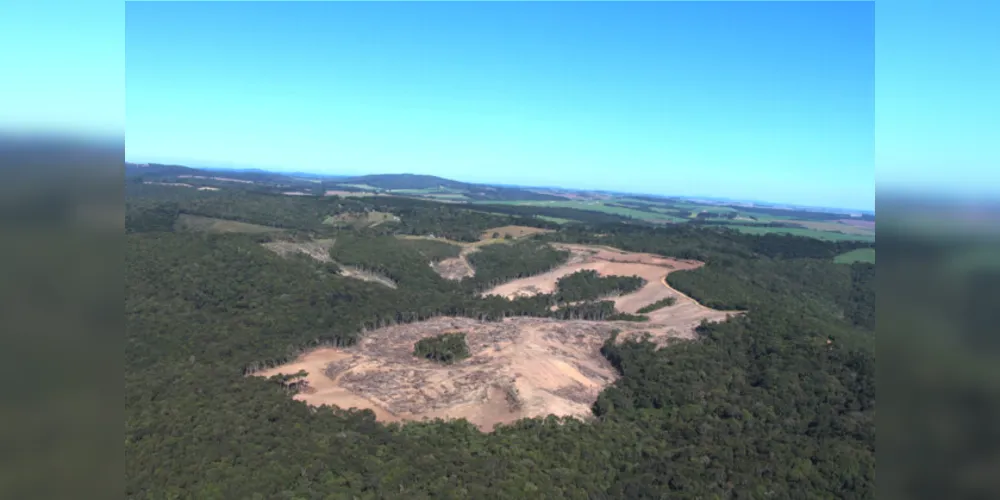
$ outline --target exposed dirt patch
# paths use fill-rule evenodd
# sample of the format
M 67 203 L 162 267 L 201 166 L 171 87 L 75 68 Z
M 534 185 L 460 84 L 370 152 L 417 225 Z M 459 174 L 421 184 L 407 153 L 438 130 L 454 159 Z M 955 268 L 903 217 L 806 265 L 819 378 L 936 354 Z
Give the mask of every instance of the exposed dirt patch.
M 506 226 L 488 229 L 481 234 L 481 239 L 484 240 L 503 238 L 509 235 L 512 238 L 519 238 L 535 234 L 551 232 L 553 230 L 522 226 L 510 225 L 512 226 Z
M 321 239 L 305 242 L 275 241 L 264 243 L 263 246 L 283 257 L 287 256 L 294 253 L 302 253 L 320 262 L 332 262 L 329 251 L 335 242 L 335 239 Z
M 371 408 L 382 421 L 465 418 L 486 432 L 498 423 L 509 423 L 522 418 L 553 414 L 587 418 L 600 390 L 617 378 L 616 372 L 598 351 L 614 328 L 638 333 L 642 326 L 626 322 L 560 321 L 537 318 L 513 318 L 500 322 L 482 322 L 465 318 L 436 318 L 425 322 L 388 327 L 370 332 L 357 346 L 347 349 L 324 348 L 307 353 L 292 363 L 256 373 L 261 376 L 295 373 L 305 369 L 307 389 L 294 397 L 313 405 L 333 404 L 342 407 Z M 413 345 L 422 338 L 450 332 L 465 332 L 472 357 L 450 365 L 442 365 L 412 356 Z
M 446 279 L 453 280 L 460 280 L 466 277 L 471 277 L 475 275 L 475 270 L 465 257 L 470 253 L 478 251 L 478 246 L 464 245 L 458 257 L 444 259 L 435 263 L 431 263 L 431 267 L 441 276 Z
M 381 421 L 464 418 L 486 432 L 496 424 L 513 422 L 521 418 L 552 415 L 590 418 L 592 405 L 601 390 L 615 380 L 618 375 L 600 353 L 600 347 L 617 328 L 620 340 L 648 334 L 653 341 L 663 346 L 676 339 L 693 339 L 695 327 L 703 320 L 717 321 L 737 312 L 711 310 L 666 285 L 665 278 L 671 270 L 696 268 L 702 263 L 579 245 L 556 245 L 574 253 L 571 262 L 543 276 L 508 283 L 508 293 L 537 293 L 554 287 L 555 279 L 580 269 L 595 269 L 608 274 L 641 275 L 650 283 L 638 291 L 615 299 L 617 309 L 629 312 L 668 296 L 676 296 L 677 304 L 649 314 L 650 322 L 593 321 L 519 317 L 497 322 L 483 322 L 466 318 L 436 318 L 423 322 L 388 327 L 369 332 L 355 347 L 342 349 L 324 348 L 307 353 L 292 363 L 256 373 L 263 376 L 307 371 L 305 389 L 294 397 L 313 405 L 370 408 Z M 471 357 L 448 366 L 413 357 L 413 345 L 422 338 L 453 332 L 465 333 Z
M 372 272 L 359 269 L 352 266 L 348 266 L 338 263 L 341 275 L 347 277 L 361 280 L 380 284 L 394 289 L 397 288 L 396 282 L 385 276 Z

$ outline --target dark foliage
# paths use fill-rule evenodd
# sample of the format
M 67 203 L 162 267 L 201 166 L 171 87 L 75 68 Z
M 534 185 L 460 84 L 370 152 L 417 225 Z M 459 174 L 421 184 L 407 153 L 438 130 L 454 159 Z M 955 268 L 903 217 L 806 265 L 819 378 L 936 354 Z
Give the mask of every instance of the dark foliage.
M 427 359 L 444 364 L 451 364 L 457 361 L 468 358 L 470 355 L 464 333 L 447 333 L 436 336 L 425 338 L 418 341 L 414 347 L 414 356 Z
M 476 271 L 475 277 L 465 281 L 477 290 L 482 290 L 504 282 L 545 272 L 565 262 L 569 256 L 569 252 L 557 250 L 546 244 L 532 240 L 522 240 L 511 243 L 500 243 L 482 246 L 478 252 L 470 253 L 466 258 Z
M 645 285 L 646 281 L 638 276 L 600 276 L 595 270 L 581 270 L 558 279 L 556 284 L 557 288 L 556 300 L 560 302 L 571 302 L 594 299 L 627 293 L 637 290 Z
M 641 308 L 637 312 L 641 314 L 649 313 L 666 307 L 673 306 L 676 302 L 676 297 L 668 297 L 663 299 L 662 299 Z

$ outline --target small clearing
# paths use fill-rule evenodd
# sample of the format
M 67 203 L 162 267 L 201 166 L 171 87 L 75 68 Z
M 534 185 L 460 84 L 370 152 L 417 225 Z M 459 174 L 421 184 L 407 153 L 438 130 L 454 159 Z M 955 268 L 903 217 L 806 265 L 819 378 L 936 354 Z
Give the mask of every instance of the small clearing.
M 330 405 L 371 409 L 379 421 L 415 421 L 431 419 L 465 419 L 484 431 L 491 431 L 496 424 L 511 423 L 519 419 L 552 415 L 590 419 L 591 407 L 601 390 L 618 378 L 616 372 L 599 351 L 603 343 L 618 329 L 620 340 L 650 334 L 651 340 L 663 346 L 677 339 L 694 339 L 694 330 L 703 320 L 719 321 L 739 312 L 711 310 L 668 286 L 664 278 L 672 270 L 697 268 L 700 262 L 671 259 L 649 254 L 631 253 L 605 247 L 574 245 L 556 245 L 573 253 L 570 262 L 550 273 L 505 284 L 510 295 L 529 290 L 535 293 L 554 289 L 556 278 L 584 268 L 613 274 L 646 276 L 648 284 L 638 291 L 615 298 L 616 307 L 628 313 L 672 295 L 677 304 L 649 313 L 649 322 L 566 320 L 524 317 L 508 318 L 499 322 L 484 322 L 467 318 L 441 317 L 409 324 L 391 326 L 368 332 L 356 346 L 349 348 L 322 348 L 306 353 L 293 362 L 256 373 L 260 377 L 306 371 L 305 386 L 294 398 L 315 406 Z M 414 345 L 421 339 L 447 333 L 465 333 L 471 357 L 446 366 L 413 356 Z
M 230 220 L 186 214 L 180 214 L 175 222 L 174 227 L 175 231 L 189 231 L 204 232 L 227 233 L 258 233 L 279 232 L 281 229 L 273 227 Z
M 475 270 L 468 261 L 466 257 L 469 254 L 478 251 L 479 246 L 464 245 L 458 257 L 448 258 L 435 263 L 431 263 L 431 267 L 442 277 L 449 280 L 460 280 L 467 277 L 471 277 L 475 275 Z
M 330 256 L 330 249 L 335 244 L 335 239 L 321 239 L 305 242 L 275 241 L 263 243 L 264 247 L 274 252 L 283 257 L 296 253 L 301 253 L 321 262 L 333 262 Z
M 352 212 L 339 214 L 332 216 L 326 218 L 322 223 L 337 226 L 346 226 L 354 228 L 373 227 L 380 225 L 387 222 L 396 222 L 400 220 L 399 217 L 387 212 L 371 211 L 365 212 Z
M 554 230 L 523 226 L 509 225 L 485 230 L 481 234 L 481 240 L 500 239 L 507 237 L 514 238 L 519 238 L 536 234 L 552 232 Z

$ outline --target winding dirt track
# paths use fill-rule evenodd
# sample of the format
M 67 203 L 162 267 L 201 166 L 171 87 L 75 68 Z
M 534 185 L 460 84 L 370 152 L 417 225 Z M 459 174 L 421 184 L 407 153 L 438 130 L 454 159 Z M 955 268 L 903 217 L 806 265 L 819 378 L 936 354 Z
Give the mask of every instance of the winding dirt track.
M 676 297 L 676 304 L 650 313 L 648 322 L 562 320 L 523 317 L 509 318 L 500 322 L 483 322 L 467 318 L 436 318 L 423 322 L 392 326 L 369 332 L 355 347 L 345 349 L 323 348 L 306 353 L 294 362 L 256 373 L 262 377 L 306 371 L 307 388 L 294 397 L 311 405 L 370 408 L 381 421 L 464 418 L 486 432 L 499 423 L 508 423 L 527 417 L 554 415 L 587 418 L 600 391 L 618 377 L 615 371 L 600 353 L 600 347 L 615 329 L 623 339 L 649 333 L 653 341 L 663 346 L 677 339 L 694 339 L 694 330 L 703 320 L 719 321 L 739 311 L 717 311 L 706 307 L 666 285 L 665 277 L 670 271 L 700 267 L 699 262 L 670 259 L 650 254 L 630 253 L 611 248 L 577 245 L 556 245 L 573 253 L 568 263 L 550 272 L 501 285 L 488 293 L 511 296 L 552 291 L 558 278 L 581 269 L 593 269 L 602 274 L 637 275 L 647 278 L 647 284 L 636 292 L 615 298 L 616 309 L 628 313 L 666 297 Z M 472 357 L 448 366 L 412 357 L 413 344 L 422 338 L 452 332 L 465 333 Z

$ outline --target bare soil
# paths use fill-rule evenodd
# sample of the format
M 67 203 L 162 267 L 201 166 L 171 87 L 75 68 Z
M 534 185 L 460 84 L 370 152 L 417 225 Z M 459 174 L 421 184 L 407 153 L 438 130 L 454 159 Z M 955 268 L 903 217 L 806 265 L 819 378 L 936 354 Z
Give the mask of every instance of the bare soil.
M 463 245 L 458 257 L 444 259 L 435 263 L 431 263 L 431 267 L 441 276 L 446 279 L 453 280 L 460 280 L 466 277 L 471 277 L 475 275 L 475 270 L 468 261 L 466 257 L 469 254 L 478 251 L 478 247 L 470 245 Z
M 617 328 L 620 340 L 649 333 L 653 341 L 663 346 L 677 339 L 694 339 L 694 329 L 702 320 L 719 321 L 736 312 L 710 310 L 665 284 L 666 274 L 673 270 L 697 268 L 701 263 L 626 252 L 605 247 L 557 245 L 574 253 L 569 263 L 541 279 L 529 278 L 508 283 L 507 293 L 534 292 L 551 288 L 557 277 L 585 268 L 613 274 L 640 274 L 650 282 L 639 291 L 616 298 L 616 307 L 629 312 L 668 296 L 676 296 L 677 304 L 649 314 L 650 322 L 594 321 L 520 317 L 497 322 L 484 322 L 466 318 L 442 317 L 416 323 L 392 326 L 371 331 L 354 348 L 318 348 L 288 364 L 261 371 L 255 375 L 269 376 L 307 371 L 306 387 L 294 397 L 311 405 L 331 405 L 372 409 L 380 421 L 409 421 L 431 419 L 465 419 L 484 431 L 491 431 L 496 424 L 513 422 L 522 418 L 552 415 L 590 418 L 591 407 L 601 390 L 617 378 L 617 373 L 600 353 L 600 347 Z M 448 366 L 413 357 L 413 345 L 422 338 L 453 332 L 465 333 L 472 357 Z
M 262 244 L 264 247 L 284 257 L 294 253 L 302 253 L 320 262 L 332 262 L 329 252 L 330 248 L 334 245 L 335 239 L 320 239 L 318 240 L 304 242 L 274 241 Z

